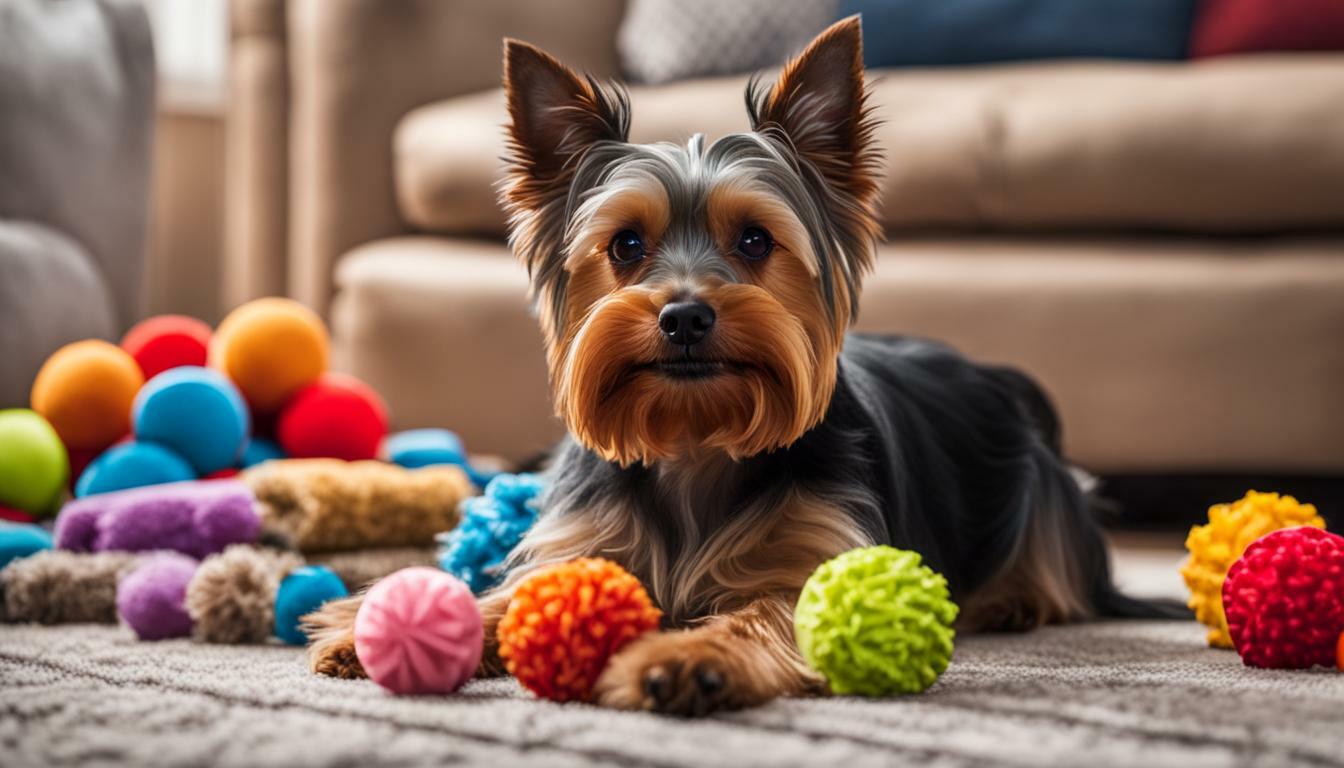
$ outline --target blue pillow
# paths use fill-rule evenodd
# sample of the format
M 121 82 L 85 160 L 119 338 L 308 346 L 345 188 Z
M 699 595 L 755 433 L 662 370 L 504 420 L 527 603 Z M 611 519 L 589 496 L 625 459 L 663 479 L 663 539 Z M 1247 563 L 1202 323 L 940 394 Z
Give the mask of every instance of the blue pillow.
M 841 17 L 861 13 L 864 31 L 865 65 L 871 68 L 909 66 L 950 66 L 1039 59 L 1082 58 L 1167 60 L 1185 58 L 1195 9 L 1195 0 L 840 0 Z

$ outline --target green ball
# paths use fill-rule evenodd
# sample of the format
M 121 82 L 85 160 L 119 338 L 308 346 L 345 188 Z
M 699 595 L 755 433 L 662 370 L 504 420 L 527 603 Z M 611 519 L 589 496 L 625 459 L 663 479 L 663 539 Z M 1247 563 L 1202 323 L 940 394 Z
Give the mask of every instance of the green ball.
M 63 492 L 69 471 L 69 463 L 66 448 L 53 428 L 42 416 L 29 409 L 0 410 L 0 505 L 9 506 L 39 516 L 54 512 Z
M 795 610 L 795 629 L 797 644 L 807 664 L 826 677 L 833 692 L 843 695 L 886 696 L 901 693 L 919 693 L 929 688 L 946 669 L 953 651 L 954 623 L 959 609 L 950 598 L 946 578 L 922 564 L 920 554 L 885 546 L 854 549 L 823 563 L 806 582 Z

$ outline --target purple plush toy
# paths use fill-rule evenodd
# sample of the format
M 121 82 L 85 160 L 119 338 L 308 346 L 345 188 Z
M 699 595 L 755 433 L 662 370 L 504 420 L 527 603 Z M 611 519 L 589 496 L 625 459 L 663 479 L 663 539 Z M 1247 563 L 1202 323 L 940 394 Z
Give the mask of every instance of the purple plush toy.
M 230 544 L 254 542 L 260 530 L 260 519 L 254 507 L 255 497 L 248 487 L 237 481 L 216 481 L 179 482 L 95 495 L 69 502 L 60 512 L 55 527 L 56 548 L 78 551 L 133 551 L 172 550 L 198 559 L 220 551 Z
M 199 564 L 193 559 L 180 554 L 165 552 L 148 558 L 118 583 L 116 598 L 118 615 L 144 641 L 188 636 L 192 631 L 193 623 L 185 605 L 187 587 Z

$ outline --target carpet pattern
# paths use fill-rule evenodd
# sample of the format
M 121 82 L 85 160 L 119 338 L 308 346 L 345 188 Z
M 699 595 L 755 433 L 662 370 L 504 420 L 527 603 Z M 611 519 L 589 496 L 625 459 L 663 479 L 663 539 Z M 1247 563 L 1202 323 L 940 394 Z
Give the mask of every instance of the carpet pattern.
M 0 627 L 0 763 L 6 766 L 127 765 L 321 766 L 455 764 L 521 765 L 768 766 L 970 765 L 1203 766 L 1279 765 L 1344 766 L 1344 675 L 1327 671 L 1279 672 L 1245 669 L 1233 653 L 1203 648 L 1203 630 L 1195 623 L 1103 623 L 1012 635 L 961 638 L 952 666 L 938 684 L 925 695 L 882 701 L 846 699 L 783 700 L 758 709 L 695 722 L 535 701 L 510 679 L 474 682 L 456 697 L 394 699 L 367 681 L 342 681 L 309 676 L 297 648 L 207 646 L 184 641 L 140 643 L 124 628 L 88 625 Z

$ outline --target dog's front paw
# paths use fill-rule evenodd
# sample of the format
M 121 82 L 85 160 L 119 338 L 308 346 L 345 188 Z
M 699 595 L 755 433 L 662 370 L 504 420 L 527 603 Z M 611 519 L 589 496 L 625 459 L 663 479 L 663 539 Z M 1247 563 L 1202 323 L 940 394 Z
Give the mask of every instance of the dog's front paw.
M 740 665 L 734 664 L 729 646 L 717 638 L 693 631 L 650 633 L 633 642 L 613 657 L 595 686 L 595 699 L 600 705 L 622 709 L 643 710 L 686 716 L 704 716 L 716 710 L 742 707 L 757 703 L 738 677 L 741 672 Z
M 317 643 L 309 647 L 308 655 L 311 670 L 316 674 L 345 679 L 360 679 L 368 677 L 357 656 L 353 638 L 349 642 L 331 641 Z

